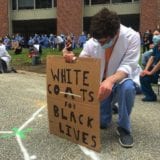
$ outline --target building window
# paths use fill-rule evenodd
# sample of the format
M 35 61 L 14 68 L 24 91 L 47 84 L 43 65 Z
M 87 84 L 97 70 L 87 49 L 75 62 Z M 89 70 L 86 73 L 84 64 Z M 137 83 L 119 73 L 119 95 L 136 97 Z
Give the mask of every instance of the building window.
M 91 0 L 84 0 L 84 5 L 89 5 L 89 1 Z
M 33 9 L 34 7 L 34 0 L 18 0 L 18 9 Z
M 53 0 L 53 3 L 54 7 L 57 7 L 57 0 Z
M 17 6 L 17 0 L 12 0 L 12 9 L 15 10 L 16 10 Z
M 91 4 L 94 4 L 92 5 L 97 4 L 103 4 L 110 3 L 110 0 L 91 0 Z
M 36 7 L 34 7 L 39 9 L 40 8 L 52 8 L 52 0 L 36 0 Z
M 128 2 L 132 2 L 132 0 L 112 0 L 112 3 L 123 3 Z

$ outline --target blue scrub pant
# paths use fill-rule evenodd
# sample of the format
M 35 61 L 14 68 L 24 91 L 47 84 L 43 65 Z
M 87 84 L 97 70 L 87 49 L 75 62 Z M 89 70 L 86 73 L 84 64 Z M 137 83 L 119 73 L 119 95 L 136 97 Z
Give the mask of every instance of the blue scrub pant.
M 152 83 L 157 84 L 158 80 L 158 73 L 156 73 L 154 74 L 149 76 L 147 75 L 143 77 L 140 77 L 141 88 L 143 93 L 147 99 L 153 99 L 157 96 L 156 95 L 153 90 L 152 87 Z
M 101 126 L 104 127 L 105 127 L 111 123 L 112 117 L 112 102 L 115 97 L 116 97 L 116 100 L 118 103 L 119 108 L 118 113 L 118 122 L 117 122 L 119 127 L 121 127 L 125 129 L 129 132 L 131 132 L 131 128 L 130 117 L 131 111 L 134 104 L 135 96 L 136 95 L 135 84 L 131 79 L 128 79 L 123 82 L 115 85 L 113 88 L 111 95 L 102 101 L 100 105 L 100 118 Z
M 143 66 L 147 66 L 146 65 L 153 52 L 153 50 L 151 48 L 150 50 L 143 53 L 142 56 L 141 62 Z

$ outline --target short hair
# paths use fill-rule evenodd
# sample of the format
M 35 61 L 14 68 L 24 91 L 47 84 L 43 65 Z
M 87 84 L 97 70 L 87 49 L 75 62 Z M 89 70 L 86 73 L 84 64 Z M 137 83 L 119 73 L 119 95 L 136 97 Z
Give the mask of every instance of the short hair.
M 104 8 L 101 10 L 96 14 L 92 17 L 91 21 L 90 32 L 93 38 L 99 39 L 101 38 L 105 38 L 109 36 L 109 37 L 113 38 L 117 33 L 120 27 L 120 21 L 119 17 L 116 12 L 111 11 L 106 8 Z

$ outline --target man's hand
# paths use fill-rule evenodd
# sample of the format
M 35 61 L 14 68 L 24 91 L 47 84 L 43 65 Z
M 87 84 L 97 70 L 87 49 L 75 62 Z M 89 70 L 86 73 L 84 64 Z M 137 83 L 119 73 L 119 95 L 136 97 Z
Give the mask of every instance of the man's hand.
M 116 73 L 106 78 L 100 85 L 98 93 L 98 99 L 101 101 L 110 96 L 110 95 L 112 91 L 113 86 L 117 83 L 123 80 L 123 79 L 128 77 L 128 74 L 123 71 L 117 71 Z
M 65 47 L 63 50 L 63 57 L 64 57 L 66 62 L 71 63 L 72 62 L 76 59 L 75 55 L 72 51 L 68 51 Z
M 143 70 L 140 74 L 141 77 L 144 77 L 146 75 L 152 75 L 151 71 L 145 70 Z
M 103 81 L 100 85 L 98 93 L 98 99 L 101 101 L 105 99 L 106 98 L 111 94 L 112 90 L 114 84 L 108 79 L 107 79 Z

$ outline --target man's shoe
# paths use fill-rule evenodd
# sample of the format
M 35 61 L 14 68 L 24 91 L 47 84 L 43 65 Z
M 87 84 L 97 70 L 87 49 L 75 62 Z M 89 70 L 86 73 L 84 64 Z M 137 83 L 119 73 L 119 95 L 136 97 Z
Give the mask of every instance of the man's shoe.
M 100 126 L 100 129 L 105 130 L 103 129 L 107 129 L 107 126 Z
M 127 131 L 124 129 L 120 127 L 117 127 L 117 134 L 119 137 L 119 142 L 121 146 L 125 148 L 129 148 L 133 147 L 134 143 L 133 142 L 133 138 L 131 134 Z
M 118 114 L 118 106 L 114 105 L 113 107 L 112 105 L 112 110 L 113 114 Z
M 101 123 L 103 124 L 100 124 L 100 129 L 108 129 L 111 125 L 111 123 L 105 124 Z
M 157 101 L 157 97 L 156 96 L 152 98 L 148 98 L 146 97 L 142 98 L 142 101 L 145 102 L 152 102 Z

